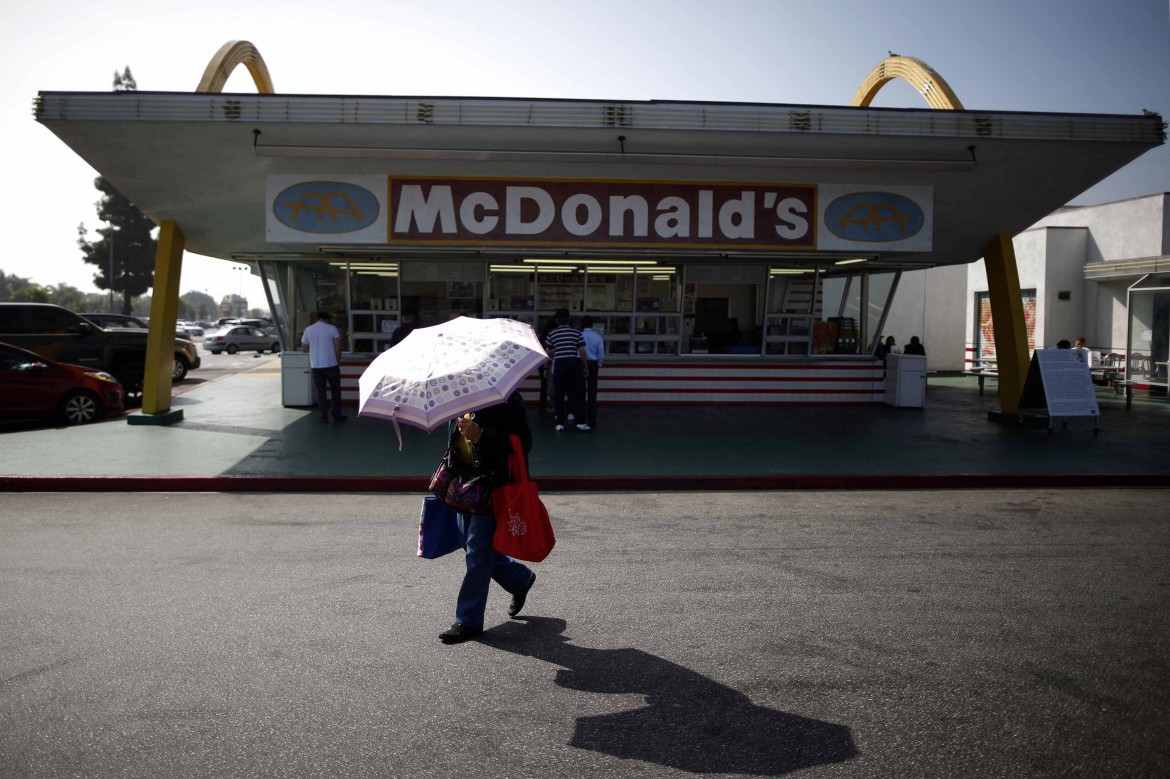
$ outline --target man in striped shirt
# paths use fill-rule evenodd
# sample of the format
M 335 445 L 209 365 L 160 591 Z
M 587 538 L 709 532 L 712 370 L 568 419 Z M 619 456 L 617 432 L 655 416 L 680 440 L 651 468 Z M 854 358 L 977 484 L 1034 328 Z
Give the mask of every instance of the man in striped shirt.
M 584 383 L 589 371 L 583 335 L 569 324 L 570 316 L 568 309 L 558 309 L 555 314 L 557 325 L 546 337 L 545 344 L 553 361 L 555 432 L 565 431 L 566 414 L 565 401 L 567 392 L 571 412 L 578 422 L 576 426 L 579 431 L 587 432 L 592 428 L 585 423 L 584 392 Z

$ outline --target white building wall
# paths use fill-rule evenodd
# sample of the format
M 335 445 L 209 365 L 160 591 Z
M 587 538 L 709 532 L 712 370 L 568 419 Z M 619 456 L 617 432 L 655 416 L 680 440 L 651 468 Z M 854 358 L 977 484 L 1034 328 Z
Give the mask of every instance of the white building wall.
M 1095 334 L 1088 330 L 1085 315 L 1093 310 L 1087 296 L 1083 269 L 1085 264 L 1089 230 L 1082 227 L 1052 227 L 1041 231 L 1046 233 L 1044 262 L 1045 290 L 1038 306 L 1038 319 L 1044 323 L 1046 337 L 1043 345 L 1052 346 L 1063 339 L 1073 343 L 1077 337 L 1084 336 L 1090 344 L 1096 341 Z M 1068 293 L 1068 300 L 1059 299 L 1062 292 Z
M 919 336 L 927 351 L 929 371 L 957 371 L 963 369 L 964 322 L 956 313 L 963 307 L 967 266 L 960 265 L 904 272 L 888 314 L 882 336 L 894 334 L 900 346 L 908 343 L 911 336 Z
M 1075 207 L 1062 209 L 1041 220 L 1030 229 L 1045 227 L 1087 227 L 1091 235 L 1087 255 L 1087 262 L 1098 262 L 1110 260 L 1140 258 L 1157 256 L 1166 252 L 1167 242 L 1166 207 L 1168 201 L 1164 192 L 1151 195 L 1087 207 Z
M 1118 281 L 1085 282 L 1084 265 L 1090 263 L 1154 257 L 1170 254 L 1170 199 L 1165 192 L 1095 206 L 1060 209 L 1013 239 L 1021 290 L 1034 288 L 1037 292 L 1036 346 L 1050 346 L 1063 338 L 1071 341 L 1081 334 L 1086 337 L 1089 347 L 1104 352 L 1124 353 L 1127 323 L 1126 290 L 1138 277 Z M 965 301 L 952 309 L 962 312 L 963 344 L 952 349 L 961 356 L 974 341 L 976 293 L 989 289 L 983 259 L 964 267 L 966 278 Z M 946 310 L 935 310 L 936 301 L 927 296 L 927 323 L 955 315 Z M 1059 291 L 1070 291 L 1070 301 L 1059 300 Z

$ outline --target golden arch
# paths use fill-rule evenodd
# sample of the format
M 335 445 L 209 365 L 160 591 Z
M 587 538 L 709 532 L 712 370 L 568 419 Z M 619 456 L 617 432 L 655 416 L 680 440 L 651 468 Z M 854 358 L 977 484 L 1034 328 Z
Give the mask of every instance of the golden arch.
M 274 90 L 268 69 L 258 50 L 249 41 L 229 41 L 222 46 L 209 63 L 195 92 L 216 93 L 221 92 L 230 74 L 238 65 L 243 64 L 247 67 L 260 94 L 274 94 Z
M 924 97 L 931 108 L 946 110 L 963 110 L 963 106 L 947 82 L 930 66 L 918 59 L 896 55 L 892 55 L 876 66 L 865 79 L 854 96 L 851 105 L 858 107 L 868 107 L 882 86 L 894 78 L 900 78 L 908 82 Z

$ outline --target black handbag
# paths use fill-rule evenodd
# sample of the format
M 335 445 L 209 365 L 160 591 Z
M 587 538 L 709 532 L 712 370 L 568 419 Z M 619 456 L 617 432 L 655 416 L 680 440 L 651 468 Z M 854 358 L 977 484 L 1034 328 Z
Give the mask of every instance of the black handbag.
M 449 507 L 464 515 L 481 514 L 491 514 L 492 473 L 488 472 L 480 474 L 476 474 L 462 462 L 452 445 L 444 454 L 430 482 L 430 491 Z

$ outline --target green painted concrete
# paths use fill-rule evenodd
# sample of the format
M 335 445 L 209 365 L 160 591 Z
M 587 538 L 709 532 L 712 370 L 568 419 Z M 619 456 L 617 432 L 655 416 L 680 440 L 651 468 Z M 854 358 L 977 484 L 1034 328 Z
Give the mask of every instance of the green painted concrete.
M 1097 394 L 1102 409 L 1100 434 L 1093 435 L 1091 419 L 1075 419 L 1051 432 L 988 422 L 999 401 L 991 393 L 980 398 L 973 377 L 931 377 L 924 409 L 881 406 L 602 406 L 595 433 L 553 433 L 551 414 L 529 410 L 535 436 L 530 466 L 534 480 L 543 476 L 758 476 L 820 474 L 1069 474 L 1168 474 L 1165 454 L 1170 436 L 1170 405 L 1165 400 L 1136 397 L 1127 411 L 1123 397 L 1103 388 Z M 390 423 L 356 416 L 356 407 L 348 407 L 349 420 L 341 425 L 321 424 L 312 410 L 281 407 L 279 371 L 268 365 L 196 386 L 174 398 L 173 408 L 183 411 L 183 420 L 168 426 L 129 426 L 119 418 L 79 428 L 0 429 L 0 476 L 285 476 L 416 477 L 430 475 L 444 448 L 445 435 L 403 426 L 404 449 L 400 452 Z

